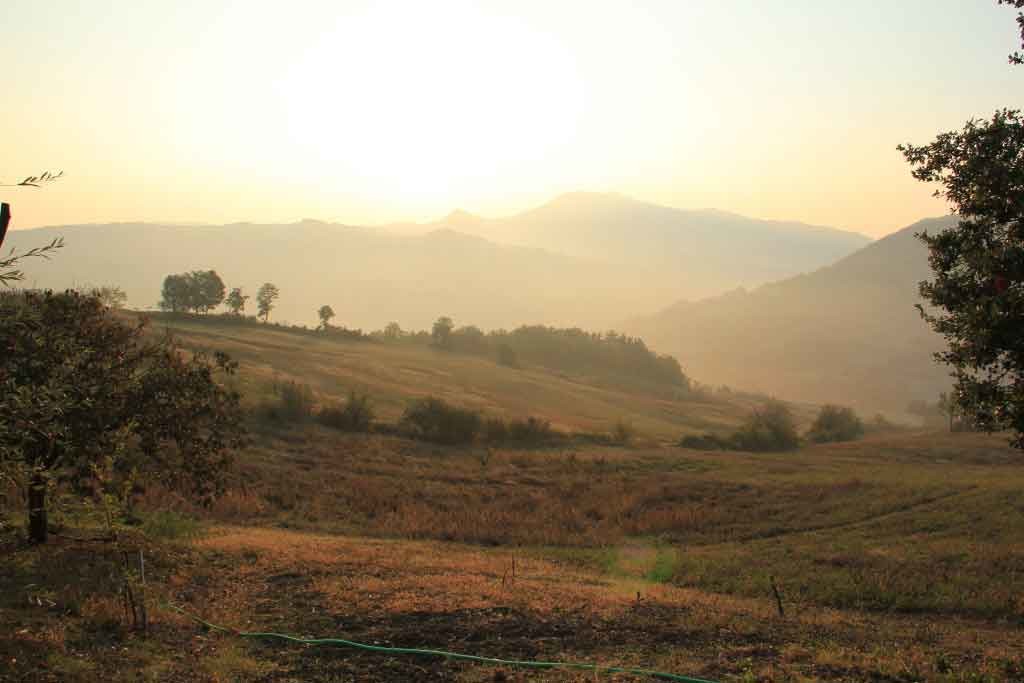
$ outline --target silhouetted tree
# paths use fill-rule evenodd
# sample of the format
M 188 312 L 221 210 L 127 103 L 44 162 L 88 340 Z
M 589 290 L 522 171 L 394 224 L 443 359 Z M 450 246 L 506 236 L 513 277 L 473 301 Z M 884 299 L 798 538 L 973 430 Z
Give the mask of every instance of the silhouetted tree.
M 221 387 L 213 377 L 217 368 L 231 373 L 236 365 L 220 354 L 212 364 L 203 354 L 183 354 L 166 338 L 154 341 L 144 335 L 143 325 L 129 326 L 117 319 L 97 297 L 70 291 L 62 294 L 32 292 L 0 294 L 0 336 L 7 344 L 0 361 L 0 465 L 21 471 L 29 482 L 28 495 L 30 538 L 34 543 L 47 540 L 47 491 L 57 474 L 69 474 L 79 489 L 100 470 L 154 474 L 166 485 L 185 485 L 203 500 L 219 492 L 232 450 L 241 443 L 242 433 L 238 395 Z
M 318 311 L 318 316 L 320 320 L 320 329 L 327 330 L 330 324 L 330 320 L 335 317 L 335 313 L 330 305 L 322 305 Z
M 442 316 L 437 319 L 433 325 L 431 334 L 434 345 L 440 348 L 447 349 L 452 349 L 451 337 L 454 326 L 452 319 L 446 316 Z
M 233 288 L 225 299 L 225 304 L 233 315 L 239 315 L 243 314 L 246 303 L 250 297 L 243 294 L 243 290 L 240 288 Z
M 401 326 L 396 322 L 389 322 L 383 331 L 383 335 L 385 338 L 395 340 L 400 338 L 403 333 Z
M 269 319 L 270 311 L 274 308 L 274 302 L 279 296 L 279 291 L 276 285 L 268 282 L 262 285 L 257 293 L 258 314 L 266 323 Z
M 165 278 L 162 291 L 162 299 L 159 305 L 161 309 L 176 312 L 185 312 L 190 311 L 206 313 L 218 306 L 225 298 L 225 285 L 219 275 L 213 270 L 201 271 L 197 270 L 186 273 L 169 275 Z
M 187 274 L 173 274 L 165 277 L 162 289 L 162 298 L 158 305 L 163 310 L 177 313 L 190 310 L 192 305 L 191 296 L 192 289 Z
M 206 313 L 220 305 L 225 299 L 226 288 L 223 281 L 214 269 L 205 271 L 193 271 L 188 275 L 191 289 L 191 301 L 193 309 L 199 312 Z

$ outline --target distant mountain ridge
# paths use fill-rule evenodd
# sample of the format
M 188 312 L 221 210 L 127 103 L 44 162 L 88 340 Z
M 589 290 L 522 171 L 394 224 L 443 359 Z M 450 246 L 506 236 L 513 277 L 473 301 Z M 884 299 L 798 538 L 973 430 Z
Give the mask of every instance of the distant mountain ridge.
M 857 233 L 789 221 L 760 220 L 714 209 L 688 210 L 661 206 L 613 193 L 576 192 L 564 194 L 539 207 L 506 218 L 486 219 L 458 210 L 436 223 L 515 245 L 540 247 L 583 259 L 637 266 L 675 278 L 680 296 L 693 299 L 718 293 L 739 286 L 754 286 L 824 266 L 872 242 L 868 237 Z
M 674 301 L 785 276 L 819 267 L 867 242 L 867 238 L 829 229 L 748 219 L 721 212 L 687 212 L 640 202 L 618 195 L 570 193 L 529 211 L 504 219 L 486 219 L 458 210 L 433 224 L 376 228 L 309 220 L 283 225 L 240 223 L 219 226 L 130 223 L 52 227 L 11 232 L 9 247 L 26 248 L 63 235 L 68 246 L 51 261 L 30 264 L 28 285 L 56 288 L 109 284 L 124 287 L 132 307 L 151 308 L 158 302 L 164 276 L 193 269 L 217 269 L 229 287 L 242 286 L 251 296 L 264 281 L 275 282 L 283 292 L 274 315 L 285 321 L 315 323 L 315 309 L 329 303 L 338 314 L 337 324 L 373 329 L 394 320 L 405 326 L 424 328 L 440 315 L 450 315 L 460 324 L 501 327 L 541 323 L 604 329 L 637 312 L 660 310 Z
M 942 341 L 921 319 L 914 305 L 919 303 L 918 283 L 930 276 L 926 248 L 915 236 L 916 232 L 941 230 L 957 221 L 954 216 L 924 220 L 871 244 L 833 264 L 816 271 L 763 286 L 752 291 L 738 290 L 697 302 L 678 302 L 655 315 L 636 318 L 624 325 L 626 331 L 641 335 L 657 348 L 683 358 L 684 368 L 691 376 L 743 388 L 771 392 L 790 399 L 851 404 L 867 410 L 901 411 L 911 399 L 933 399 L 950 385 L 949 370 L 933 362 L 932 354 L 942 347 Z

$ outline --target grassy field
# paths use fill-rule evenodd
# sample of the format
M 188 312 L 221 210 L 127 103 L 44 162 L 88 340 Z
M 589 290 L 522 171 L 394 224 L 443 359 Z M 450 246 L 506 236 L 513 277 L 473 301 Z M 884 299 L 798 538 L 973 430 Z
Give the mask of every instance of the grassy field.
M 337 401 L 353 390 L 369 393 L 380 418 L 395 421 L 412 399 L 433 395 L 456 405 L 507 418 L 521 418 L 532 415 L 549 420 L 555 428 L 565 431 L 606 432 L 619 420 L 631 423 L 641 437 L 654 441 L 677 441 L 682 434 L 729 430 L 739 424 L 759 402 L 746 397 L 678 399 L 663 387 L 625 386 L 589 377 L 574 377 L 538 367 L 515 369 L 498 365 L 494 360 L 409 344 L 348 341 L 300 335 L 271 327 L 228 325 L 184 319 L 153 322 L 154 331 L 170 328 L 182 344 L 191 348 L 226 351 L 241 362 L 240 388 L 251 404 L 270 397 L 274 383 L 295 380 L 310 385 L 321 401 Z M 799 418 L 806 424 L 812 418 L 809 406 L 795 406 Z
M 166 491 L 149 493 L 143 507 L 148 537 L 129 531 L 121 545 L 146 549 L 154 624 L 148 638 L 126 632 L 115 581 L 120 555 L 108 546 L 59 538 L 43 549 L 25 548 L 8 535 L 0 578 L 0 680 L 90 681 L 95 680 L 321 681 L 334 680 L 595 680 L 594 674 L 567 671 L 525 672 L 453 662 L 243 640 L 204 630 L 159 603 L 170 601 L 231 628 L 341 637 L 382 644 L 446 649 L 507 658 L 565 659 L 661 669 L 726 681 L 1005 681 L 1024 677 L 1020 646 L 1024 619 L 1024 477 L 1019 456 L 998 436 L 914 433 L 773 455 L 597 447 L 528 451 L 443 448 L 381 435 L 345 435 L 309 425 L 261 433 L 242 458 L 229 493 L 210 511 L 197 510 Z M 779 615 L 771 583 L 780 593 L 785 616 Z M 597 680 L 641 680 L 603 673 Z
M 230 629 L 345 638 L 378 645 L 440 649 L 502 658 L 559 660 L 656 669 L 737 683 L 794 681 L 987 682 L 1024 680 L 1024 458 L 999 435 L 904 432 L 774 454 L 695 451 L 669 445 L 683 432 L 733 426 L 752 403 L 681 401 L 557 376 L 538 368 L 513 371 L 479 359 L 408 346 L 331 341 L 262 329 L 229 330 L 197 324 L 177 330 L 187 345 L 229 350 L 243 361 L 239 382 L 252 404 L 269 398 L 271 382 L 291 378 L 311 385 L 324 402 L 355 388 L 371 392 L 384 419 L 395 419 L 408 399 L 425 393 L 511 417 L 540 414 L 567 430 L 601 431 L 618 419 L 632 420 L 645 437 L 628 448 L 574 441 L 543 449 L 438 446 L 385 434 L 346 434 L 309 422 L 288 425 L 252 418 L 252 443 L 240 454 L 226 494 L 205 510 L 172 492 L 151 487 L 137 502 L 138 524 L 123 527 L 116 542 L 101 539 L 100 508 L 58 498 L 52 517 L 63 529 L 43 548 L 23 544 L 24 502 L 17 487 L 0 478 L 0 681 L 261 681 L 643 681 L 632 675 L 561 670 L 539 671 L 239 638 L 231 632 L 208 631 L 168 605 L 174 604 Z M 130 630 L 121 591 L 127 574 L 138 595 L 143 589 L 136 557 L 146 557 L 145 593 L 151 622 L 146 636 Z

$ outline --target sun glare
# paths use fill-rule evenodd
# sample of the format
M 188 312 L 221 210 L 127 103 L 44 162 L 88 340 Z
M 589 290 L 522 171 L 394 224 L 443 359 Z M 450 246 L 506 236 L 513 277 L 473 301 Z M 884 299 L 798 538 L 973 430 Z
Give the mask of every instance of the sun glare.
M 517 21 L 486 15 L 470 8 L 461 8 L 457 17 L 422 4 L 400 13 L 379 8 L 343 21 L 289 61 L 274 89 L 284 108 L 285 130 L 297 162 L 317 167 L 321 174 L 360 178 L 371 193 L 446 204 L 494 185 L 516 181 L 516 174 L 572 141 L 576 122 L 583 109 L 583 90 L 570 58 L 554 41 Z

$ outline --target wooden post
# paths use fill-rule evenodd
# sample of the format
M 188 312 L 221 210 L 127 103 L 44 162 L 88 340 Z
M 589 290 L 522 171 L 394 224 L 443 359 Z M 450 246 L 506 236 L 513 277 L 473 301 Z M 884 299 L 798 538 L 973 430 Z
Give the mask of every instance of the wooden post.
M 0 246 L 2 246 L 11 218 L 10 204 L 2 203 L 0 206 Z

